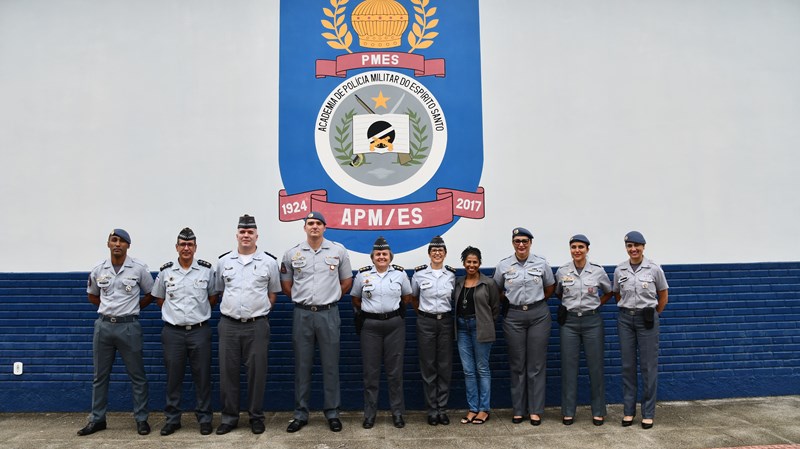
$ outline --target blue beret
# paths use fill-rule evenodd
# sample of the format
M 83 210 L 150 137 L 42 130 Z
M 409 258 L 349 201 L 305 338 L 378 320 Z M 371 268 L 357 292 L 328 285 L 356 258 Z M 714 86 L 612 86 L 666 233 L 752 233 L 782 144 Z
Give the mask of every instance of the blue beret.
M 318 220 L 324 224 L 322 225 L 326 225 L 326 221 L 324 217 L 320 212 L 316 211 L 312 211 L 304 218 L 304 222 L 305 221 L 309 219 L 314 219 Z
M 586 244 L 587 246 L 591 245 L 589 240 L 585 235 L 581 234 L 577 234 L 573 236 L 572 236 L 569 242 L 571 244 L 574 242 L 582 242 Z
M 625 235 L 624 240 L 627 243 L 631 243 L 646 244 L 646 241 L 644 237 L 640 232 L 636 231 L 632 231 L 630 232 L 629 232 Z
M 112 231 L 109 235 L 109 237 L 114 236 L 116 236 L 120 238 L 126 242 L 130 245 L 131 243 L 131 239 L 129 233 L 123 229 L 119 228 L 116 228 L 112 230 Z
M 512 234 L 512 240 L 514 237 L 521 236 L 525 236 L 531 238 L 529 239 L 533 239 L 533 235 L 530 231 L 526 229 L 521 227 L 518 227 L 513 229 Z

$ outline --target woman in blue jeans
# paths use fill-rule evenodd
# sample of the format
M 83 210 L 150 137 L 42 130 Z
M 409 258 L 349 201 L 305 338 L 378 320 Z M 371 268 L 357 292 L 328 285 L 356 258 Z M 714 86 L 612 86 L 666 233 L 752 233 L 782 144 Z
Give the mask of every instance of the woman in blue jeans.
M 467 275 L 457 278 L 453 294 L 456 322 L 457 344 L 465 378 L 467 400 L 469 408 L 468 414 L 461 419 L 461 424 L 482 424 L 490 418 L 491 373 L 489 366 L 489 359 L 492 345 L 495 340 L 495 322 L 499 313 L 499 292 L 493 279 L 482 274 L 479 269 L 482 263 L 480 249 L 469 246 L 460 255 Z

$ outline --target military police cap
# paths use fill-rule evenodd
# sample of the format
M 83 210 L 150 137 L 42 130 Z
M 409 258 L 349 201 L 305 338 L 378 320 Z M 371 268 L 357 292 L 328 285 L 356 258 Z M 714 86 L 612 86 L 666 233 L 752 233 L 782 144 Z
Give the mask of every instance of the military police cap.
M 533 239 L 533 235 L 530 231 L 526 229 L 521 227 L 518 227 L 513 229 L 512 234 L 512 239 L 515 237 L 520 236 L 529 237 L 527 238 Z
M 590 241 L 589 240 L 585 235 L 581 234 L 576 234 L 570 238 L 569 243 L 571 244 L 574 242 L 580 242 L 584 243 L 588 246 L 590 245 Z
M 380 250 L 390 250 L 389 244 L 388 243 L 384 237 L 380 236 L 379 236 L 374 243 L 373 247 L 373 251 Z
M 434 236 L 429 244 L 428 249 L 429 253 L 432 248 L 442 248 L 446 250 L 446 246 L 444 241 L 442 237 L 438 235 Z
M 630 231 L 625 235 L 624 240 L 627 243 L 646 244 L 646 241 L 644 237 L 640 232 L 636 231 Z
M 116 228 L 112 230 L 113 231 L 109 234 L 109 238 L 112 236 L 116 236 L 120 238 L 126 242 L 130 245 L 131 243 L 131 239 L 129 233 L 123 229 L 119 228 Z
M 196 237 L 192 229 L 188 227 L 184 227 L 180 232 L 177 237 L 180 240 L 190 241 L 191 240 L 196 240 Z
M 239 228 L 250 229 L 250 228 L 254 229 L 257 228 L 256 222 L 254 217 L 246 214 L 239 218 L 238 227 Z
M 321 222 L 322 222 L 323 225 L 327 225 L 324 217 L 320 212 L 316 211 L 311 211 L 304 219 L 305 222 L 309 219 L 315 219 Z

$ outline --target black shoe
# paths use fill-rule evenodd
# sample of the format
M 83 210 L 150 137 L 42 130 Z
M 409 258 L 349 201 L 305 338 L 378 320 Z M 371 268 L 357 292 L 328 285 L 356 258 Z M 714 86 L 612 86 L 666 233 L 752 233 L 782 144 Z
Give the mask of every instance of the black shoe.
M 336 432 L 340 432 L 342 429 L 342 424 L 339 418 L 329 418 L 328 421 L 329 427 L 331 431 Z
M 450 421 L 448 415 L 445 413 L 440 413 L 438 417 L 438 423 L 442 425 L 449 425 L 450 423 Z
M 265 429 L 265 426 L 262 420 L 252 420 L 250 424 L 252 433 L 255 434 L 260 434 L 264 433 Z
M 289 433 L 293 433 L 298 431 L 307 424 L 306 420 L 293 419 L 289 424 L 286 430 Z
M 138 421 L 137 424 L 137 433 L 140 435 L 147 435 L 150 433 L 151 429 L 147 421 L 146 420 L 144 421 Z
M 573 424 L 574 422 L 574 417 L 566 418 L 568 417 L 562 417 L 562 424 L 568 426 Z
M 237 425 L 223 423 L 221 424 L 220 424 L 216 430 L 216 434 L 219 435 L 223 435 L 228 433 L 237 427 Z
M 403 428 L 405 427 L 405 423 L 403 418 L 402 415 L 397 415 L 392 417 L 393 421 L 394 427 L 399 428 Z
M 83 436 L 92 434 L 99 431 L 105 430 L 107 427 L 107 421 L 97 421 L 95 422 L 90 422 L 83 428 L 78 431 L 76 435 Z
M 539 419 L 530 418 L 530 424 L 534 426 L 538 426 L 540 425 L 542 421 L 540 417 Z
M 200 423 L 200 431 L 201 435 L 208 435 L 212 433 L 212 425 L 211 423 L 203 422 L 205 423 Z
M 604 423 L 604 419 L 603 419 L 600 417 L 593 417 L 592 419 L 593 425 L 598 426 L 602 426 Z
M 375 418 L 374 417 L 372 418 L 365 418 L 362 424 L 362 427 L 365 429 L 370 429 L 374 427 L 375 422 Z
M 632 425 L 633 423 L 633 419 L 629 420 L 625 420 L 623 417 L 623 420 L 621 422 L 621 426 L 624 427 L 628 427 Z
M 512 417 L 512 423 L 517 424 L 522 423 L 524 419 L 522 416 L 516 417 Z
M 436 416 L 428 416 L 427 419 L 427 423 L 432 426 L 434 426 L 438 425 L 438 417 Z
M 175 431 L 181 428 L 181 424 L 179 423 L 166 423 L 162 428 L 160 432 L 160 435 L 165 436 L 173 434 Z
M 648 423 L 642 422 L 641 421 L 641 425 L 642 429 L 649 429 L 653 427 L 654 425 L 654 421 L 653 423 L 652 421 Z

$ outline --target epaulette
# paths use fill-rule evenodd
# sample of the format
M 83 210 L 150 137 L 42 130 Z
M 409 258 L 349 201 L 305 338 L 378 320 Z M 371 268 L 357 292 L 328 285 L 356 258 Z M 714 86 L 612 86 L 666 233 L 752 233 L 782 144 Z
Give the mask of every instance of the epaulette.
M 422 265 L 418 266 L 413 270 L 418 271 L 420 271 L 425 269 L 429 266 L 425 264 Z
M 229 252 L 226 252 L 222 254 L 218 257 L 220 259 L 231 253 L 231 251 L 227 251 Z
M 396 265 L 392 265 L 392 267 L 396 270 L 401 271 L 405 271 L 405 270 L 402 266 Z
M 604 268 L 601 265 L 594 263 L 590 262 L 590 265 L 597 266 L 595 267 Z
M 276 260 L 277 260 L 277 257 L 270 253 L 266 251 L 264 251 L 265 254 L 271 257 Z
M 211 268 L 212 266 L 212 264 L 208 262 L 201 259 L 197 259 L 198 266 L 199 265 L 207 268 Z
M 445 269 L 455 274 L 456 273 L 456 269 L 448 265 L 444 265 Z
M 160 267 L 159 271 L 162 271 L 172 266 L 173 266 L 173 262 L 171 261 L 164 264 Z
M 359 272 L 363 272 L 370 271 L 372 268 L 372 266 L 371 265 L 363 267 L 358 270 Z

